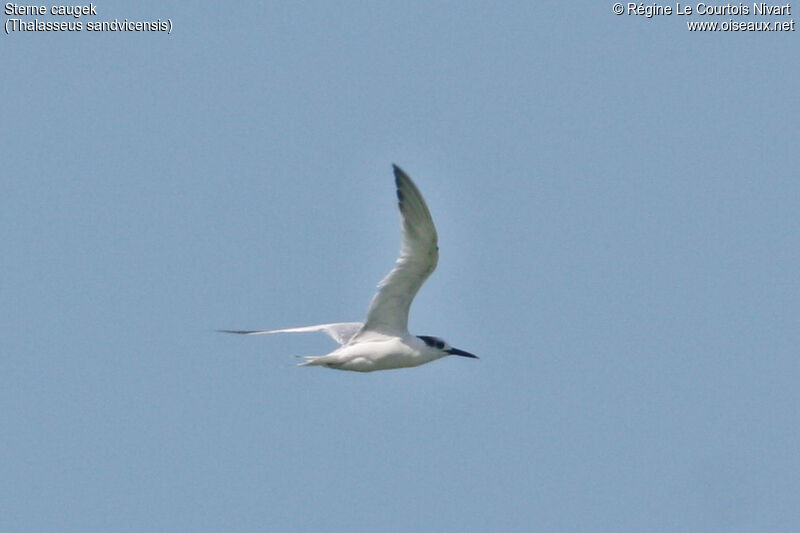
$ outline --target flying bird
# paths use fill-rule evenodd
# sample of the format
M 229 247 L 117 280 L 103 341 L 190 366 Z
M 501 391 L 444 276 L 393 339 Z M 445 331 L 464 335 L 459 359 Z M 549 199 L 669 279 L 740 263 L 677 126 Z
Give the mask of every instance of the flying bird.
M 419 190 L 407 174 L 397 166 L 393 165 L 401 224 L 402 244 L 396 265 L 379 284 L 368 310 L 365 322 L 343 322 L 273 330 L 220 330 L 227 333 L 250 335 L 280 333 L 325 332 L 341 346 L 327 355 L 304 357 L 305 361 L 297 366 L 321 366 L 334 369 L 367 372 L 417 366 L 451 355 L 478 359 L 476 355 L 453 347 L 439 337 L 411 335 L 408 331 L 408 316 L 411 303 L 420 288 L 436 267 L 438 260 L 438 237 L 430 212 Z

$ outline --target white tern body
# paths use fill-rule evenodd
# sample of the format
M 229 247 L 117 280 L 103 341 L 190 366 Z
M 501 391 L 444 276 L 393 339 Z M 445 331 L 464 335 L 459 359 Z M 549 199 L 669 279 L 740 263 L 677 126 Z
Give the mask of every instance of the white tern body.
M 455 348 L 435 336 L 413 336 L 407 330 L 409 307 L 418 290 L 436 267 L 438 260 L 438 237 L 430 213 L 420 192 L 409 177 L 397 165 L 393 166 L 401 221 L 402 245 L 396 265 L 380 283 L 378 291 L 370 304 L 365 322 L 346 322 L 273 330 L 222 330 L 226 332 L 248 335 L 321 331 L 327 334 L 340 344 L 339 348 L 326 355 L 304 357 L 305 361 L 298 366 L 322 366 L 335 369 L 365 372 L 417 366 L 450 355 L 456 355 L 473 358 L 477 356 Z

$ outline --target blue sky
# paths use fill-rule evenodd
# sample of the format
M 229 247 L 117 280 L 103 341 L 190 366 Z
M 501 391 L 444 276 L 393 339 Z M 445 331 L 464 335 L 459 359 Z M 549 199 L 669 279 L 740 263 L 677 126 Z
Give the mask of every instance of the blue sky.
M 168 2 L 98 2 L 96 21 L 173 19 L 173 33 L 4 33 L 4 72 L 0 100 L 3 121 L 0 256 L 0 531 L 794 531 L 800 521 L 800 357 L 800 233 L 798 33 L 687 32 L 685 16 L 615 16 L 610 2 L 561 3 L 415 2 L 394 6 L 374 2 L 187 4 Z M 400 164 L 421 187 L 438 226 L 440 266 L 420 292 L 409 318 L 412 333 L 438 335 L 482 359 L 449 358 L 415 369 L 363 374 L 295 368 L 293 355 L 322 355 L 334 346 L 323 335 L 238 338 L 215 333 L 216 328 L 273 328 L 362 319 L 376 284 L 393 264 L 400 242 L 390 163 Z

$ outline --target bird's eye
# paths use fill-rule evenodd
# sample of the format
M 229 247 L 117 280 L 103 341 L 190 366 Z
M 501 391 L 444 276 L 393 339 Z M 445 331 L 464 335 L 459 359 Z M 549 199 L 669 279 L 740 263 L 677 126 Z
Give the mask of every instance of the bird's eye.
M 441 341 L 437 341 L 436 343 L 436 347 L 439 349 L 443 349 L 444 345 L 445 344 Z

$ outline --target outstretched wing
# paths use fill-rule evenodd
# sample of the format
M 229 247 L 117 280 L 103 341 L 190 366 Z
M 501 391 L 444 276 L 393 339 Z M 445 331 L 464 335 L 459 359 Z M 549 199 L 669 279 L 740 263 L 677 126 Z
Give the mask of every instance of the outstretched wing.
M 431 215 L 421 194 L 411 179 L 397 166 L 393 164 L 401 222 L 402 243 L 399 257 L 393 270 L 380 282 L 378 291 L 370 304 L 363 330 L 395 335 L 407 334 L 408 315 L 411 302 L 424 282 L 435 269 L 438 261 L 438 237 Z
M 343 323 L 336 323 L 316 325 L 302 327 L 271 330 L 220 330 L 218 331 L 229 333 L 248 335 L 270 334 L 277 333 L 297 333 L 322 331 L 328 335 L 341 345 L 347 344 L 354 335 L 362 328 L 363 324 L 359 322 L 347 322 Z

